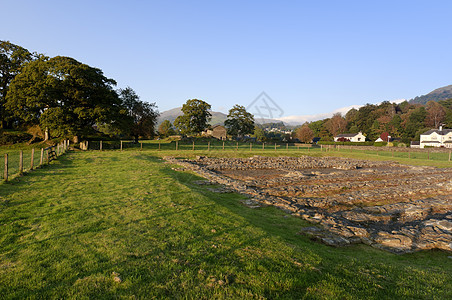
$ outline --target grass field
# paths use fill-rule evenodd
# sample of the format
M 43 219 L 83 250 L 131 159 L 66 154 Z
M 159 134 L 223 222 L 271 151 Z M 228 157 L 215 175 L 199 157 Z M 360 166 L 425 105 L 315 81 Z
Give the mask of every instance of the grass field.
M 49 165 L 0 185 L 0 298 L 81 298 L 126 298 L 164 298 L 203 299 L 222 298 L 245 299 L 285 298 L 296 299 L 452 299 L 452 260 L 449 253 L 432 251 L 403 255 L 396 255 L 361 245 L 342 248 L 333 248 L 317 243 L 297 234 L 302 226 L 311 226 L 304 221 L 271 207 L 252 209 L 240 204 L 244 197 L 237 194 L 219 194 L 211 192 L 205 187 L 193 183 L 200 178 L 191 173 L 172 170 L 178 167 L 166 164 L 159 157 L 163 155 L 202 155 L 205 150 L 185 151 L 158 151 L 128 149 L 124 151 L 105 151 L 71 152 Z M 211 155 L 247 156 L 247 151 L 210 151 Z

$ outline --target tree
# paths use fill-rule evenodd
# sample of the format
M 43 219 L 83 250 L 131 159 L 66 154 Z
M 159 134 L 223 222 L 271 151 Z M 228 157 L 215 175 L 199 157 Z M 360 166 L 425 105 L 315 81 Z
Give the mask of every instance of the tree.
M 208 111 L 211 109 L 211 105 L 201 100 L 195 99 L 190 99 L 184 104 L 182 108 L 183 115 L 176 118 L 174 125 L 184 134 L 200 134 L 207 126 L 211 118 L 211 113 Z
M 3 128 L 8 127 L 7 124 L 8 115 L 6 111 L 4 106 L 6 102 L 6 98 L 8 91 L 9 86 L 12 80 L 19 74 L 22 67 L 27 63 L 33 60 L 36 56 L 36 54 L 32 54 L 26 49 L 20 46 L 13 44 L 8 41 L 0 41 L 0 113 L 1 127 Z
M 314 134 L 310 127 L 309 128 L 308 123 L 305 123 L 302 127 L 298 128 L 296 132 L 296 137 L 302 142 L 307 143 L 311 143 L 313 138 L 314 138 Z
M 431 101 L 429 101 L 426 106 L 427 113 L 426 122 L 426 126 L 429 127 L 437 128 L 444 122 L 446 115 L 446 111 L 442 105 L 437 102 Z
M 257 141 L 264 142 L 266 140 L 266 136 L 264 130 L 258 126 L 255 126 L 254 131 L 254 135 Z
M 410 111 L 404 134 L 404 141 L 407 142 L 416 138 L 417 132 L 418 132 L 424 128 L 425 120 L 427 113 L 424 107 L 420 106 L 415 109 Z
M 342 117 L 341 113 L 335 113 L 331 119 L 327 121 L 325 125 L 332 136 L 336 136 L 338 134 L 342 133 L 346 130 L 347 124 L 346 120 Z
M 167 137 L 171 135 L 174 135 L 175 132 L 174 131 L 173 126 L 169 120 L 164 120 L 160 125 L 158 129 L 159 134 L 164 137 Z
M 157 118 L 159 115 L 155 103 L 150 103 L 141 101 L 139 97 L 134 90 L 129 87 L 119 90 L 119 96 L 122 102 L 122 106 L 127 110 L 128 121 L 126 127 L 130 133 L 131 136 L 133 136 L 136 143 L 138 142 L 138 138 L 141 136 L 148 138 L 153 138 L 155 134 L 155 129 Z
M 42 130 L 48 126 L 54 136 L 73 135 L 85 134 L 93 130 L 93 125 L 106 123 L 117 122 L 120 117 L 121 102 L 113 88 L 116 83 L 114 80 L 106 78 L 101 70 L 81 63 L 72 58 L 59 56 L 50 59 L 42 57 L 25 65 L 17 76 L 11 82 L 7 96 L 6 108 L 13 116 L 30 125 L 40 125 Z
M 247 112 L 244 106 L 236 105 L 231 109 L 230 109 L 226 119 L 224 123 L 228 133 L 229 134 L 236 137 L 242 137 L 246 134 L 252 134 L 255 126 L 254 121 L 254 117 L 251 113 Z

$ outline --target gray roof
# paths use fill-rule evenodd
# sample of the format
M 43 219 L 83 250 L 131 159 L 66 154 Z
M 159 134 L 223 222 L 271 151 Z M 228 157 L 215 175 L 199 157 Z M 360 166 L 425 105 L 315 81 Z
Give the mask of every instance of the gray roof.
M 353 137 L 359 134 L 357 133 L 353 133 L 349 134 L 339 134 L 335 136 L 337 137 Z
M 451 132 L 452 132 L 452 129 L 444 129 L 440 131 L 441 130 L 436 129 L 432 129 L 424 133 L 421 134 L 424 135 L 429 135 L 435 132 L 440 135 L 445 135 Z
M 423 141 L 420 143 L 441 143 L 438 141 Z
M 420 142 L 418 141 L 411 141 L 411 145 L 420 145 Z

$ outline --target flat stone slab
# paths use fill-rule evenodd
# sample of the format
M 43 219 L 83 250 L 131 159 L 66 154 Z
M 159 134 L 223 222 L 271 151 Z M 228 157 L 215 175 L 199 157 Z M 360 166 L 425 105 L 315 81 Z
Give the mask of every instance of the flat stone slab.
M 217 193 L 234 191 L 250 196 L 250 202 L 244 204 L 255 209 L 261 205 L 272 205 L 298 216 L 315 224 L 319 230 L 304 229 L 299 232 L 326 244 L 334 246 L 343 246 L 358 242 L 397 253 L 404 253 L 435 248 L 452 252 L 452 168 L 442 169 L 431 167 L 407 166 L 391 162 L 379 162 L 332 157 L 269 157 L 256 156 L 249 158 L 217 158 L 199 157 L 193 160 L 166 158 L 166 160 L 196 172 L 213 184 L 221 184 L 223 188 L 208 188 Z

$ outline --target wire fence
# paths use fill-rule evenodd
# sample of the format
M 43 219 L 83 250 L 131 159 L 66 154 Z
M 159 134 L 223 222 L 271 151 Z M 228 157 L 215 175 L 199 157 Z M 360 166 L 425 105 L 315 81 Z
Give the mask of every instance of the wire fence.
M 86 146 L 85 150 L 119 150 L 121 151 L 129 149 L 166 151 L 170 150 L 177 151 L 247 151 L 252 152 L 275 151 L 291 153 L 300 151 L 307 152 L 326 152 L 349 153 L 359 153 L 384 157 L 387 158 L 399 158 L 444 161 L 451 161 L 452 149 L 442 148 L 432 149 L 428 148 L 422 149 L 405 148 L 348 146 L 347 147 L 334 145 L 318 145 L 295 143 L 270 143 L 248 142 L 222 141 L 171 141 L 142 141 L 138 142 L 130 141 L 91 141 Z
M 36 149 L 34 148 L 26 150 L 9 150 L 2 155 L 3 163 L 0 163 L 0 180 L 7 181 L 13 177 L 50 163 L 51 161 L 56 159 L 67 151 L 70 142 L 66 140 L 56 145 L 44 148 Z

